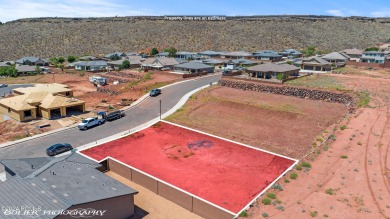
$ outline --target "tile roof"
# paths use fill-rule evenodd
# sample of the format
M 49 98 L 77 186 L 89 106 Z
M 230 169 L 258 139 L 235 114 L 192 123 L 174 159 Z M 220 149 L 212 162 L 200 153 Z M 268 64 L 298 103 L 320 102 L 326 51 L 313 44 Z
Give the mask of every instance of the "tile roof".
M 334 52 L 327 54 L 321 57 L 322 59 L 329 60 L 345 60 L 345 61 L 349 59 L 349 58 L 350 57 L 345 54 L 337 52 Z
M 241 56 L 243 57 L 248 56 L 252 56 L 252 53 L 251 53 L 244 51 L 234 51 L 236 52 L 232 52 L 224 53 L 225 56 Z
M 190 62 L 185 63 L 181 64 L 178 64 L 173 67 L 177 67 L 180 68 L 197 69 L 201 69 L 214 68 L 214 66 L 207 65 L 202 63 L 203 62 L 196 61 L 192 61 Z
M 362 55 L 363 53 L 363 51 L 355 48 L 351 49 L 346 49 L 341 52 L 343 52 L 348 55 Z
M 91 67 L 96 66 L 107 66 L 107 62 L 102 60 L 99 60 L 95 61 L 86 61 L 88 62 L 83 61 L 75 63 L 74 66 L 87 66 Z
M 246 70 L 252 71 L 263 72 L 285 72 L 298 70 L 301 69 L 297 67 L 292 65 L 286 64 L 280 64 L 280 65 L 268 62 L 268 63 L 258 65 L 250 67 Z
M 19 73 L 28 72 L 35 72 L 36 70 L 36 66 L 22 65 L 18 65 L 20 66 L 16 66 L 16 68 Z

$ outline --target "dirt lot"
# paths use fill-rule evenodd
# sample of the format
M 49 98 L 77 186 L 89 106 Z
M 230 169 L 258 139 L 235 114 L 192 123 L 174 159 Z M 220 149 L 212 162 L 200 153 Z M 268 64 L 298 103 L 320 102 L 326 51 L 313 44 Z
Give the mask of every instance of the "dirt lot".
M 167 119 L 170 121 L 214 134 L 290 157 L 301 159 L 312 146 L 312 142 L 315 141 L 317 136 L 321 135 L 322 131 L 339 120 L 347 111 L 347 107 L 341 104 L 302 99 L 294 97 L 240 90 L 224 87 L 214 87 L 192 96 L 191 101 L 177 113 Z
M 105 73 L 100 73 L 94 74 L 64 69 L 64 73 L 59 69 L 52 69 L 53 74 L 48 74 L 32 76 L 27 76 L 12 78 L 1 78 L 0 83 L 15 84 L 44 83 L 59 83 L 68 85 L 74 92 L 74 96 L 86 102 L 86 110 L 91 112 L 80 116 L 87 117 L 95 114 L 99 110 L 107 110 L 115 108 L 121 108 L 120 101 L 124 98 L 134 101 L 149 91 L 154 88 L 159 87 L 182 80 L 181 75 L 172 74 L 164 72 L 155 72 L 145 79 L 146 74 L 148 73 L 128 70 L 122 71 L 125 75 L 120 77 L 116 76 L 109 76 L 114 79 L 119 80 L 123 79 L 130 80 L 130 82 L 116 85 L 109 84 L 103 87 L 111 90 L 121 92 L 117 95 L 109 95 L 105 93 L 97 92 L 97 88 L 93 84 L 89 82 L 88 77 L 92 75 L 101 75 L 104 77 Z M 70 118 L 64 118 L 60 120 L 48 120 L 34 121 L 26 123 L 19 123 L 15 121 L 9 121 L 4 123 L 0 123 L 0 143 L 23 138 L 29 135 L 33 135 L 49 131 L 73 124 L 78 121 Z M 50 127 L 39 129 L 35 128 L 37 124 L 42 124 L 49 123 Z M 130 78 L 126 74 L 131 74 L 139 78 Z M 105 103 L 102 103 L 103 99 Z
M 359 69 L 355 72 L 349 71 L 345 74 L 334 74 L 308 77 L 289 82 L 291 84 L 298 86 L 354 91 L 359 96 L 358 103 L 361 107 L 354 113 L 346 116 L 335 126 L 323 126 L 317 127 L 311 123 L 312 127 L 306 125 L 306 130 L 316 129 L 321 131 L 324 139 L 330 138 L 322 144 L 318 144 L 309 151 L 308 155 L 296 169 L 279 180 L 276 187 L 272 188 L 247 211 L 242 213 L 242 217 L 251 218 L 373 218 L 390 218 L 390 160 L 388 156 L 390 152 L 390 123 L 389 119 L 390 81 L 386 75 L 390 75 L 390 70 L 369 70 L 371 74 L 362 74 L 363 69 Z M 216 101 L 210 101 L 204 98 L 203 102 L 199 101 L 202 94 L 198 94 L 195 101 L 191 101 L 173 120 L 183 124 L 188 120 L 186 124 L 194 124 L 197 128 L 216 133 L 224 132 L 240 141 L 246 141 L 236 136 L 246 136 L 249 128 L 253 127 L 253 123 L 264 123 L 260 116 L 253 116 L 253 109 L 242 112 L 235 110 L 241 106 L 236 103 L 230 103 L 231 107 L 228 112 L 219 109 L 220 103 L 225 109 L 225 103 Z M 277 124 L 269 124 L 269 128 L 276 128 L 281 136 L 302 124 L 299 119 L 295 123 L 287 121 L 282 121 L 281 126 Z M 207 121 L 218 115 L 228 119 L 231 123 L 223 121 L 216 126 Z M 215 99 L 215 94 L 219 89 L 206 91 Z M 328 112 L 331 117 L 336 118 L 340 116 L 337 112 Z M 289 140 L 294 148 L 298 148 L 298 141 Z M 191 108 L 195 111 L 186 116 L 187 108 Z M 207 107 L 212 104 L 216 109 Z M 207 118 L 203 122 L 198 118 Z M 300 102 L 299 107 L 306 105 Z M 269 94 L 261 94 L 265 96 L 273 96 Z M 285 101 L 283 96 L 278 99 Z M 290 126 L 283 126 L 286 122 Z M 238 90 L 234 93 L 243 93 Z M 286 150 L 294 153 L 292 149 Z M 202 115 L 196 115 L 202 111 Z M 259 100 L 263 101 L 259 95 Z

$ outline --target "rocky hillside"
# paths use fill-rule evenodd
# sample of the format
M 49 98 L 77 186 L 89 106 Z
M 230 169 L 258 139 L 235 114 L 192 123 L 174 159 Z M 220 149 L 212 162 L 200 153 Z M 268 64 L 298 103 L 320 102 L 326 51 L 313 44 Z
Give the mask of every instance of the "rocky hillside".
M 390 18 L 382 18 L 378 19 L 358 17 L 343 18 L 315 16 L 257 16 L 253 17 L 227 17 L 227 21 L 174 21 L 164 20 L 164 17 L 125 17 L 103 18 L 50 18 L 24 19 L 8 22 L 0 26 L 0 59 L 6 60 L 19 58 L 23 56 L 32 55 L 47 58 L 62 55 L 76 55 L 89 54 L 94 55 L 116 51 L 125 51 L 123 52 L 146 50 L 155 47 L 160 49 L 170 46 L 175 46 L 178 50 L 199 51 L 206 50 L 229 51 L 240 50 L 255 51 L 263 49 L 270 49 L 279 50 L 292 47 L 298 49 L 302 49 L 309 45 L 313 45 L 323 51 L 332 51 L 355 47 L 364 48 L 374 45 L 390 38 Z

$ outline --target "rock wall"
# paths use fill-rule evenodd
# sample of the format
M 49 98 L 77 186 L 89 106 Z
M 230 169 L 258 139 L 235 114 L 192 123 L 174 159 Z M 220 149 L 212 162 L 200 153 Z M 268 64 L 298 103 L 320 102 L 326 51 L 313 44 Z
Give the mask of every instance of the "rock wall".
M 333 102 L 345 104 L 352 104 L 355 102 L 355 98 L 351 95 L 346 93 L 339 93 L 327 91 L 302 88 L 283 85 L 282 86 L 272 85 L 265 84 L 256 82 L 253 83 L 244 81 L 240 81 L 232 79 L 221 79 L 218 84 L 221 86 L 245 90 L 249 90 L 253 91 L 270 93 L 289 96 L 293 96 L 303 98 L 315 100 L 320 100 L 329 102 Z

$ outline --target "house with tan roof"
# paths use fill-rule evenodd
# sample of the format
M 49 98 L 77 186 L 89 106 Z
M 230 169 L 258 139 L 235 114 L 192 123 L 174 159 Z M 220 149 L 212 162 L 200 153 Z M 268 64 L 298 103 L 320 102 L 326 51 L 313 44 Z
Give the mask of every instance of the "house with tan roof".
M 174 58 L 158 57 L 156 58 L 149 58 L 144 61 L 141 66 L 141 68 L 146 69 L 153 69 L 160 70 L 169 69 L 173 69 L 174 65 L 176 65 L 180 63 Z
M 343 53 L 347 55 L 352 59 L 358 59 L 362 57 L 363 51 L 355 48 L 351 49 L 346 49 L 342 51 Z
M 276 79 L 276 78 L 278 74 L 282 74 L 286 77 L 291 76 L 298 76 L 299 74 L 300 68 L 297 67 L 293 65 L 285 64 L 274 64 L 276 63 L 267 62 L 267 63 L 254 66 L 247 68 L 247 72 L 249 72 L 250 77 L 260 78 L 267 79 Z
M 221 58 L 238 59 L 248 58 L 252 58 L 253 54 L 245 51 L 233 51 L 235 52 L 230 52 L 222 54 L 221 57 Z
M 47 119 L 51 119 L 57 116 L 64 117 L 73 112 L 85 112 L 85 102 L 77 99 L 73 97 L 73 92 L 67 85 L 57 84 L 36 84 L 34 87 L 19 88 L 13 89 L 15 96 L 1 99 L 0 100 L 0 121 L 3 121 L 11 119 L 22 122 L 37 119 L 37 117 L 42 117 Z
M 302 70 L 311 71 L 331 71 L 331 63 L 330 63 L 324 59 L 323 59 L 320 57 L 315 56 L 313 57 L 306 58 L 300 61 L 295 62 L 294 65 L 300 66 Z

